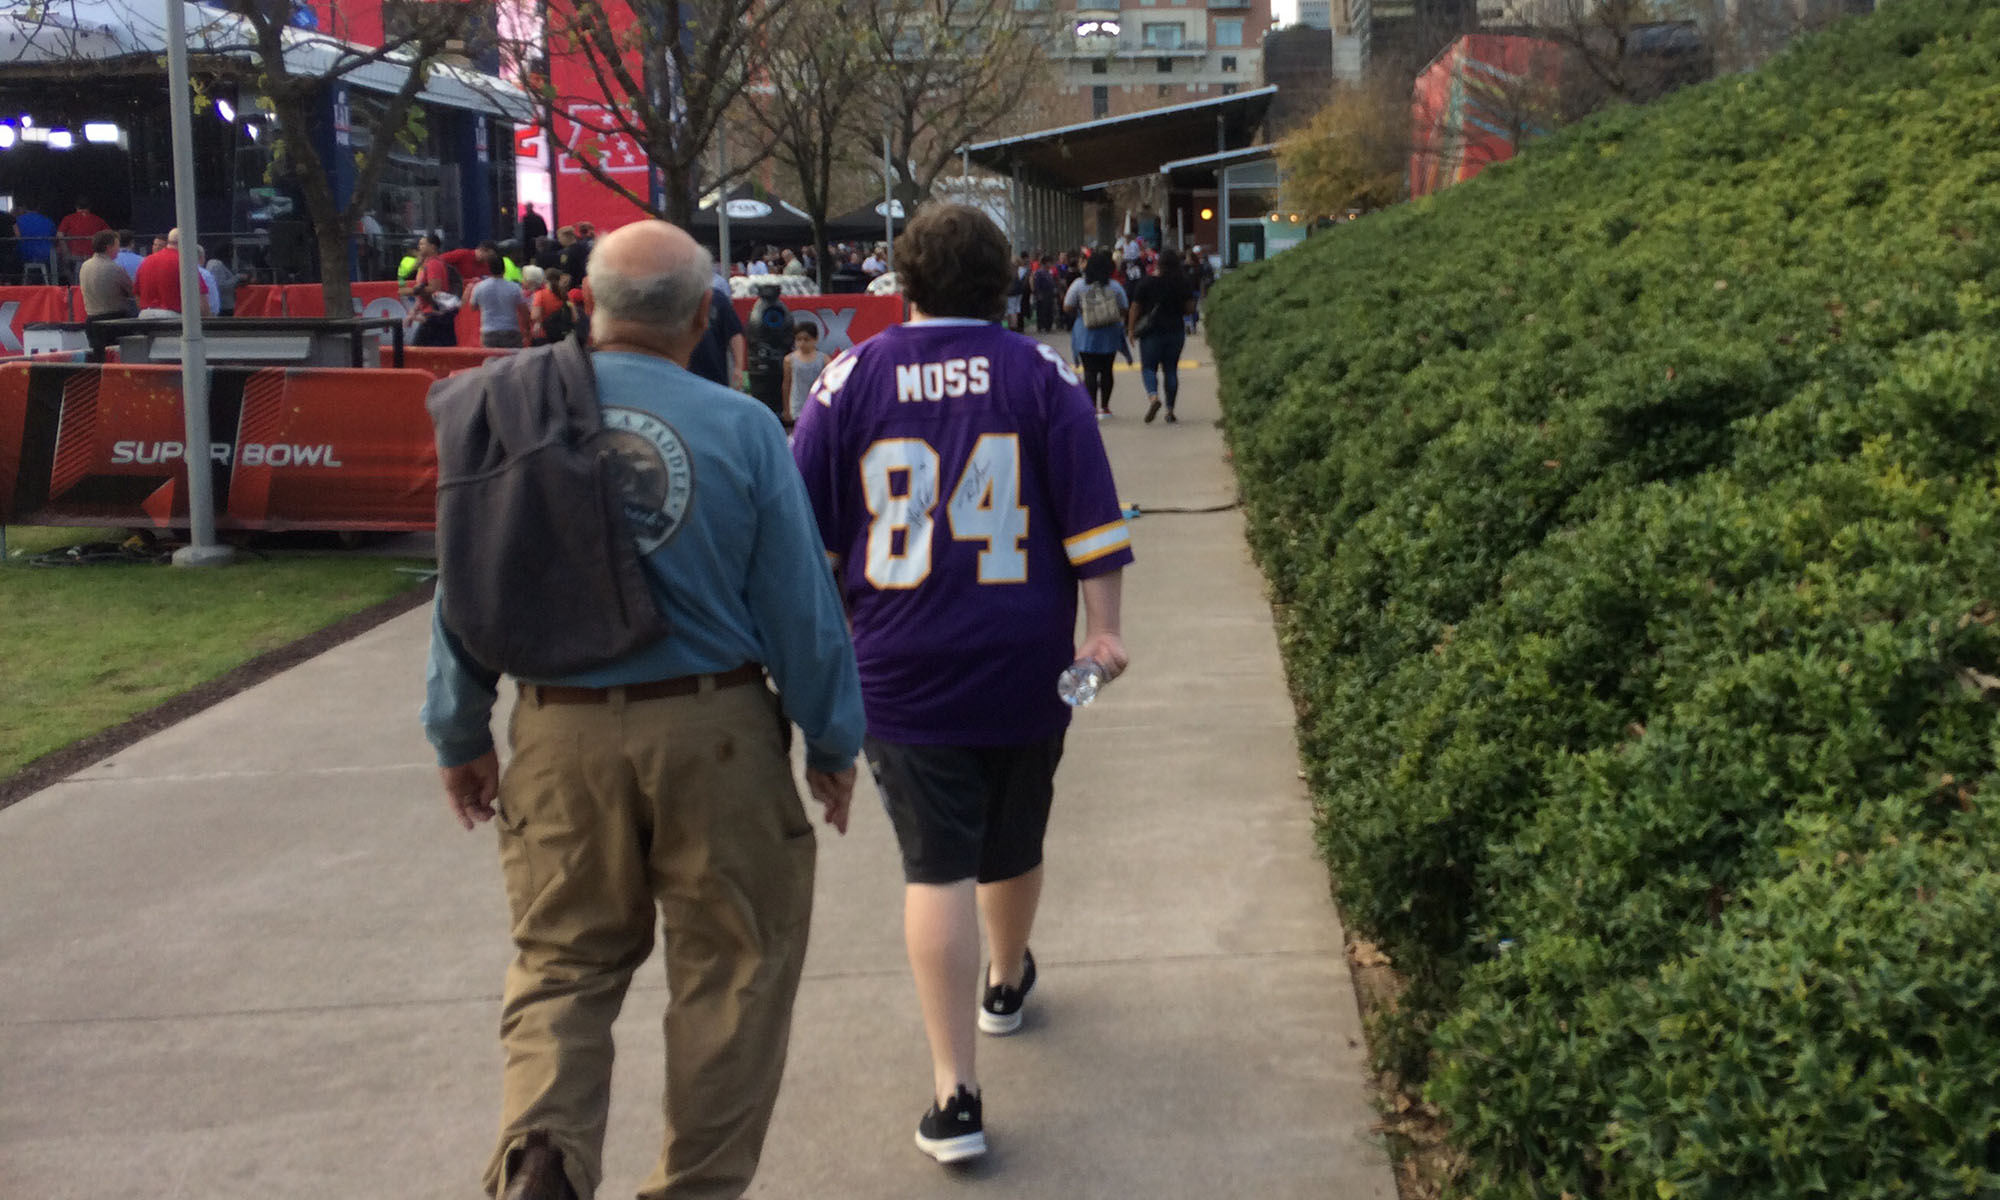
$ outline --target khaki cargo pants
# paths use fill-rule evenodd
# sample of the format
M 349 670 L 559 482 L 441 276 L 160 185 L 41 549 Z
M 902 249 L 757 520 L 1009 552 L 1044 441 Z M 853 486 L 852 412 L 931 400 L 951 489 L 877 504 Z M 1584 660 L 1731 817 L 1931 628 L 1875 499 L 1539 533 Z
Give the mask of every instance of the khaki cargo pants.
M 520 698 L 510 733 L 513 756 L 502 781 L 497 826 L 517 956 L 507 972 L 501 1032 L 506 1061 L 499 1145 L 484 1177 L 489 1193 L 502 1190 L 512 1152 L 530 1131 L 543 1130 L 563 1153 L 571 1183 L 588 1200 L 600 1182 L 613 1056 L 612 1027 L 632 975 L 651 955 L 656 904 L 662 920 L 670 997 L 664 1019 L 667 1052 L 663 1157 L 638 1195 L 644 1200 L 717 1200 L 742 1196 L 756 1169 L 784 1067 L 793 1004 L 806 947 L 815 863 L 815 837 L 793 780 L 776 698 L 761 684 L 712 689 L 694 695 L 604 704 L 537 704 L 532 688 Z

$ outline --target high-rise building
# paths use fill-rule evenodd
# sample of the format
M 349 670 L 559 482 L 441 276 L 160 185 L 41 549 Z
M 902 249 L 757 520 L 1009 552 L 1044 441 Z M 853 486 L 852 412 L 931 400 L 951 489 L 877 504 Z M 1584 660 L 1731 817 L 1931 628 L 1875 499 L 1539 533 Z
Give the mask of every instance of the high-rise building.
M 1333 67 L 1336 38 L 1329 29 L 1300 24 L 1271 31 L 1264 43 L 1264 82 L 1279 87 L 1266 121 L 1266 129 L 1274 140 L 1306 123 L 1330 98 L 1334 81 Z
M 1046 107 L 1058 123 L 1080 122 L 1220 96 L 1258 87 L 1263 76 L 1263 40 L 1271 24 L 1271 0 L 1013 0 L 1018 13 L 1046 13 L 1046 28 L 1055 69 L 1055 93 Z
M 1300 0 L 1298 6 L 1299 24 L 1312 29 L 1327 30 L 1332 29 L 1332 0 Z
M 1371 76 L 1390 74 L 1409 80 L 1434 56 L 1457 37 L 1478 27 L 1478 6 L 1475 0 L 1333 0 L 1333 30 L 1337 38 L 1335 76 L 1351 82 L 1365 73 Z

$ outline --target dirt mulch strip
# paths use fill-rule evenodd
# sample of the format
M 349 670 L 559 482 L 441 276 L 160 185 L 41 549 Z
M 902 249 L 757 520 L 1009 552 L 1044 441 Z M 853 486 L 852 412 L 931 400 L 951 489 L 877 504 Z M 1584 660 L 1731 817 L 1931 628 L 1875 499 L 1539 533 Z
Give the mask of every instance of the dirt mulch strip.
M 169 699 L 122 722 L 27 763 L 17 773 L 0 780 L 0 810 L 154 734 L 179 723 L 251 687 L 323 653 L 382 624 L 430 602 L 435 584 L 431 581 L 352 614 L 320 630 L 255 657 L 209 681 Z

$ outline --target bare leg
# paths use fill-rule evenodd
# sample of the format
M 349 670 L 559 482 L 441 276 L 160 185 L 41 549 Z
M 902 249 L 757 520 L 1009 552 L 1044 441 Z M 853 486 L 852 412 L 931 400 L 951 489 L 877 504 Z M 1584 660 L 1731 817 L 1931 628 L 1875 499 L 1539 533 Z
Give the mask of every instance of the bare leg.
M 961 1084 L 975 1093 L 979 1090 L 974 1067 L 977 988 L 980 949 L 974 883 L 969 879 L 946 885 L 906 884 L 905 925 L 906 945 L 915 980 L 933 1062 L 936 1099 L 947 1103 Z
M 1038 865 L 1032 870 L 1010 879 L 979 885 L 977 891 L 979 908 L 983 917 L 991 956 L 991 971 L 987 983 L 1018 987 L 1022 980 L 1025 955 L 1037 910 L 1044 876 L 1043 866 Z

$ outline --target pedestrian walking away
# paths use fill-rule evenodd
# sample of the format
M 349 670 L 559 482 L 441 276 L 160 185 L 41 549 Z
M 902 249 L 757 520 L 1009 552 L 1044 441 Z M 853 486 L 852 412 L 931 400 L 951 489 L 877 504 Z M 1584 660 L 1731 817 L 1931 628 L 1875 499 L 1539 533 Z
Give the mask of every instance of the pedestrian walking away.
M 1156 273 L 1143 278 L 1135 286 L 1127 313 L 1128 333 L 1140 348 L 1141 372 L 1148 406 L 1143 419 L 1150 424 L 1160 412 L 1163 398 L 1167 423 L 1177 422 L 1175 411 L 1179 380 L 1178 367 L 1187 336 L 1185 319 L 1195 306 L 1187 278 L 1178 255 L 1170 249 L 1159 252 Z
M 684 363 L 707 331 L 712 264 L 707 253 L 674 226 L 645 220 L 605 236 L 589 261 L 590 349 L 575 339 L 521 353 L 438 384 L 429 403 L 438 429 L 440 578 L 423 715 L 452 812 L 466 829 L 494 822 L 515 947 L 500 1012 L 504 1061 L 500 1133 L 483 1177 L 488 1193 L 510 1200 L 593 1197 L 602 1179 L 615 1017 L 660 924 L 668 978 L 663 1149 L 640 1200 L 731 1200 L 750 1187 L 778 1093 L 809 928 L 816 840 L 791 772 L 789 716 L 804 731 L 807 783 L 828 824 L 844 833 L 864 724 L 853 650 L 805 490 L 776 421 L 754 400 L 689 373 Z M 487 727 L 502 671 L 516 675 L 518 694 L 503 774 Z M 515 467 L 513 490 L 493 493 L 504 445 L 534 445 Z M 547 453 L 551 430 L 593 430 Z M 548 550 L 547 527 L 580 549 Z M 550 560 L 578 567 L 552 577 Z
M 1126 347 L 1125 322 L 1128 300 L 1122 285 L 1113 279 L 1113 262 L 1110 252 L 1100 250 L 1085 260 L 1082 277 L 1072 283 L 1062 302 L 1065 311 L 1077 317 L 1071 331 L 1073 348 L 1083 367 L 1083 383 L 1101 419 L 1110 417 L 1114 359 Z
M 982 1091 L 975 1070 L 975 1030 L 1002 1035 L 1019 1029 L 1037 974 L 1029 942 L 1042 888 L 1043 841 L 1070 711 L 1057 694 L 1057 679 L 1079 658 L 1092 659 L 1112 678 L 1127 666 L 1119 615 L 1122 569 L 1133 557 L 1104 446 L 1079 380 L 1053 348 L 998 326 L 1015 272 L 1002 231 L 977 208 L 942 204 L 922 209 L 897 242 L 895 258 L 913 317 L 843 353 L 822 373 L 799 419 L 792 447 L 851 618 L 868 719 L 867 758 L 900 844 L 905 884 L 904 933 L 932 1060 L 931 1098 L 915 1132 L 918 1149 L 944 1163 L 986 1152 Z M 1079 586 L 1087 618 L 1082 646 L 1074 643 Z M 991 959 L 980 975 L 982 917 Z
M 490 275 L 472 286 L 468 296 L 469 301 L 479 313 L 482 345 L 488 348 L 519 348 L 527 343 L 533 320 L 527 296 L 520 285 L 502 275 Z

